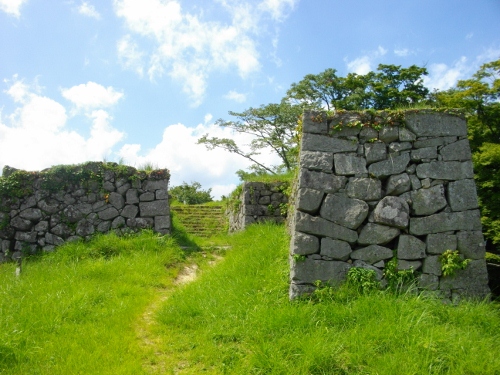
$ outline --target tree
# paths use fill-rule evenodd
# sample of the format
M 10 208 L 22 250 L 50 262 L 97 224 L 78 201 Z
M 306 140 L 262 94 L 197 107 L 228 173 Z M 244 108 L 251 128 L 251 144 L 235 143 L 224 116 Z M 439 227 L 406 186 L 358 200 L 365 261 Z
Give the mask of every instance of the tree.
M 201 184 L 198 182 L 191 182 L 191 184 L 188 184 L 184 181 L 183 184 L 178 186 L 173 187 L 169 189 L 169 193 L 173 199 L 179 202 L 186 204 L 200 204 L 213 201 L 213 199 L 211 196 L 211 188 L 205 191 L 201 189 Z
M 240 113 L 231 111 L 228 113 L 238 119 L 234 121 L 227 121 L 220 119 L 215 123 L 223 127 L 232 129 L 237 132 L 251 135 L 254 137 L 249 145 L 249 151 L 246 151 L 232 139 L 224 138 L 210 137 L 206 134 L 198 140 L 198 144 L 203 144 L 210 150 L 218 148 L 240 155 L 248 159 L 254 163 L 253 169 L 257 171 L 264 170 L 274 175 L 277 170 L 284 169 L 289 172 L 296 164 L 297 144 L 297 133 L 296 129 L 299 118 L 302 113 L 302 108 L 291 104 L 285 101 L 278 104 L 273 104 L 263 105 L 258 108 L 250 108 Z M 263 149 L 271 149 L 281 160 L 281 165 L 275 166 L 269 166 L 257 161 L 256 156 L 258 156 Z

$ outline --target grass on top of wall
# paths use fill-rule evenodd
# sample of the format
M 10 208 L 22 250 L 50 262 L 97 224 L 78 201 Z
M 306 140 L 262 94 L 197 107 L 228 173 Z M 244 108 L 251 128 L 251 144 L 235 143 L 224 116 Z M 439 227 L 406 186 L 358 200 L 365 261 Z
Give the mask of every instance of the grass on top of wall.
M 267 224 L 251 226 L 244 232 L 228 237 L 232 248 L 218 266 L 203 273 L 199 279 L 174 293 L 159 312 L 159 334 L 163 339 L 161 359 L 172 374 L 398 374 L 500 374 L 500 358 L 497 353 L 500 340 L 500 314 L 498 303 L 474 302 L 462 302 L 457 305 L 446 305 L 438 300 L 410 294 L 398 296 L 379 291 L 363 296 L 344 286 L 320 302 L 310 299 L 289 302 L 288 297 L 288 238 L 283 227 Z

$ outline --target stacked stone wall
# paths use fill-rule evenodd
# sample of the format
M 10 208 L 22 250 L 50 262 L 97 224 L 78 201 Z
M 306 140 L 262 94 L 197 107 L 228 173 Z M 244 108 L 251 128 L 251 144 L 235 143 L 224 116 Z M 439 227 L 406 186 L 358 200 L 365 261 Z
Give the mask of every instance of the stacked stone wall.
M 165 169 L 153 171 L 149 173 L 140 172 L 133 168 L 110 163 L 91 162 L 78 166 L 61 166 L 40 172 L 19 171 L 8 167 L 4 168 L 0 193 L 0 262 L 40 251 L 50 251 L 67 241 L 86 239 L 97 233 L 103 233 L 113 230 L 121 233 L 150 228 L 161 234 L 169 234 L 171 226 L 168 193 L 169 172 Z
M 445 298 L 460 296 L 484 297 L 489 293 L 483 236 L 465 119 L 459 116 L 429 111 L 407 111 L 401 123 L 380 127 L 360 126 L 364 121 L 363 116 L 355 112 L 338 114 L 328 120 L 322 113 L 305 113 L 303 120 L 303 134 L 300 153 L 300 171 L 293 212 L 291 250 L 291 298 L 313 291 L 315 282 L 337 284 L 346 280 L 346 276 L 351 266 L 374 270 L 378 279 L 384 284 L 384 268 L 393 257 L 397 257 L 398 270 L 416 270 L 419 288 L 436 291 Z M 460 270 L 453 276 L 443 276 L 440 255 L 447 250 L 458 250 L 461 256 L 471 260 L 464 270 Z M 381 116 L 379 123 L 389 122 Z
M 229 218 L 229 231 L 232 232 L 242 230 L 252 223 L 267 221 L 282 223 L 286 220 L 288 197 L 287 193 L 288 183 L 282 182 L 267 183 L 259 182 L 245 182 L 242 186 L 241 193 L 231 204 L 227 214 Z

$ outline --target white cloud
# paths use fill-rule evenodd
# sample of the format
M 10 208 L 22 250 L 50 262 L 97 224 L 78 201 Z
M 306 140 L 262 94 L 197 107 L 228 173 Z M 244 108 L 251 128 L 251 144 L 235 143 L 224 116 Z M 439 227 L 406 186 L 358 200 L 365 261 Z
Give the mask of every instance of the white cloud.
M 86 16 L 97 19 L 101 19 L 101 16 L 94 6 L 85 1 L 83 1 L 81 5 L 78 8 L 78 12 L 83 15 Z
M 227 99 L 235 101 L 239 103 L 242 103 L 246 101 L 246 94 L 235 92 L 237 91 L 231 90 L 224 96 Z
M 20 17 L 20 10 L 21 6 L 28 0 L 0 0 L 0 9 L 8 14 L 18 18 Z
M 414 55 L 415 53 L 414 51 L 407 48 L 403 48 L 401 49 L 396 49 L 394 50 L 394 54 L 399 57 L 405 57 L 410 55 Z
M 369 53 L 365 55 L 350 61 L 345 58 L 344 60 L 346 63 L 348 70 L 357 74 L 363 75 L 373 70 L 372 66 L 379 58 L 383 56 L 387 53 L 387 49 L 383 48 L 382 46 L 378 46 L 376 50 Z
M 106 89 L 104 86 L 90 81 L 85 84 L 81 84 L 70 88 L 61 90 L 63 97 L 70 101 L 79 109 L 90 110 L 94 109 L 111 107 L 119 101 L 123 97 L 123 93 L 116 91 L 113 87 L 109 86 Z
M 39 93 L 40 88 L 36 84 L 31 86 L 20 80 L 15 76 L 11 86 L 5 92 L 11 96 L 14 102 L 18 103 L 18 107 L 10 114 L 0 117 L 0 170 L 5 165 L 31 170 L 39 170 L 54 165 L 80 163 L 90 160 L 101 160 L 105 156 L 110 154 L 113 147 L 124 138 L 124 134 L 110 125 L 111 118 L 107 112 L 103 110 L 92 111 L 87 117 L 91 120 L 90 135 L 87 139 L 77 132 L 68 130 L 67 125 L 68 116 L 66 108 L 58 102 Z
M 274 22 L 282 21 L 294 7 L 298 0 L 265 0 L 259 3 L 244 1 L 213 0 L 222 7 L 222 11 L 229 13 L 230 21 L 225 23 L 218 21 L 204 19 L 204 13 L 195 14 L 184 11 L 179 0 L 114 0 L 114 5 L 117 16 L 123 18 L 129 34 L 118 43 L 118 54 L 126 69 L 132 69 L 138 72 L 147 71 L 150 79 L 154 80 L 166 74 L 182 83 L 184 92 L 191 98 L 195 106 L 202 102 L 207 86 L 209 75 L 215 70 L 234 70 L 244 79 L 261 69 L 257 40 L 270 16 Z M 144 56 L 137 52 L 141 48 L 138 41 L 132 40 L 133 36 L 142 42 L 145 37 L 153 41 L 154 48 Z

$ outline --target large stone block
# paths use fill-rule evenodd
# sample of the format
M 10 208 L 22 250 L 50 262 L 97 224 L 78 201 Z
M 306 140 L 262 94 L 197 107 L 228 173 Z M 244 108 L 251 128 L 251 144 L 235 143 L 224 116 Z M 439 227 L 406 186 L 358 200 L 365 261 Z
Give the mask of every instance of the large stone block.
M 369 165 L 376 162 L 382 161 L 387 159 L 387 152 L 385 143 L 381 142 L 375 142 L 373 143 L 366 143 L 364 146 L 365 156 L 366 160 L 366 164 Z
M 484 239 L 483 235 L 481 231 L 461 231 L 456 233 L 457 241 L 457 248 L 466 258 L 473 259 L 485 259 L 485 246 Z
M 125 204 L 125 201 L 122 195 L 118 193 L 114 192 L 111 192 L 109 195 L 108 199 L 109 203 L 117 209 L 119 209 L 118 210 L 123 208 Z
M 416 162 L 426 159 L 437 159 L 438 154 L 437 153 L 437 148 L 435 147 L 424 147 L 426 148 L 421 148 L 415 149 L 411 151 L 411 160 L 414 161 L 418 161 Z
M 427 189 L 421 189 L 411 192 L 412 205 L 412 209 L 415 215 L 431 215 L 445 207 L 447 203 L 445 196 L 444 189 L 443 185 L 436 185 Z
M 116 208 L 112 206 L 108 206 L 107 208 L 99 212 L 98 215 L 101 220 L 110 220 L 115 218 L 115 217 L 119 216 L 119 213 L 117 209 Z
M 347 181 L 347 178 L 343 176 L 337 176 L 333 174 L 329 174 L 320 172 L 310 171 L 304 168 L 300 170 L 299 183 L 299 188 L 308 188 L 323 191 L 327 193 L 335 193 L 344 187 Z
M 349 263 L 338 261 L 331 261 L 315 260 L 307 258 L 303 261 L 295 262 L 290 272 L 291 280 L 296 284 L 313 284 L 318 281 L 332 285 L 338 285 L 346 280 L 348 271 L 352 267 Z
M 389 242 L 400 234 L 400 230 L 396 228 L 384 225 L 368 223 L 362 229 L 359 235 L 358 242 L 361 245 L 381 244 L 385 244 Z
M 393 252 L 391 249 L 377 245 L 371 245 L 364 248 L 358 249 L 354 251 L 350 254 L 351 259 L 360 260 L 364 261 L 370 264 L 374 264 L 382 260 L 389 259 L 393 257 Z
M 373 219 L 374 223 L 387 225 L 393 227 L 401 229 L 407 228 L 408 224 L 410 215 L 409 214 L 409 207 L 406 201 L 402 197 L 387 196 L 380 201 L 375 208 L 373 212 Z
M 95 228 L 93 224 L 89 221 L 85 219 L 81 219 L 77 224 L 75 232 L 77 236 L 85 237 L 94 234 L 95 230 Z
M 357 143 L 349 140 L 334 138 L 323 135 L 304 133 L 302 139 L 302 152 L 307 151 L 321 151 L 330 153 L 349 152 L 355 152 L 357 149 Z
M 410 234 L 417 235 L 424 235 L 428 234 L 460 230 L 481 230 L 480 214 L 479 210 L 472 210 L 470 211 L 466 211 L 447 213 L 444 212 L 421 218 L 411 218 L 409 230 Z
M 441 148 L 440 152 L 439 152 L 442 157 L 443 161 L 464 161 L 471 160 L 472 156 L 470 147 L 468 139 L 464 139 L 450 144 Z
M 168 190 L 168 179 L 164 179 L 162 180 L 148 180 L 143 183 L 143 190 L 151 192 L 155 192 L 155 191 L 160 189 L 163 190 Z
M 371 178 L 350 178 L 347 187 L 347 195 L 352 198 L 360 199 L 366 201 L 372 201 L 381 199 L 382 195 L 381 181 L 377 179 Z
M 468 264 L 464 270 L 457 270 L 454 276 L 441 277 L 439 289 L 443 290 L 458 290 L 459 294 L 466 296 L 473 296 L 477 298 L 483 298 L 489 293 L 488 282 L 488 276 L 485 259 L 473 260 Z
M 397 255 L 398 259 L 412 260 L 421 259 L 425 257 L 426 244 L 424 242 L 413 236 L 407 235 L 401 235 L 399 238 L 397 250 Z
M 357 229 L 366 218 L 369 210 L 367 203 L 361 200 L 349 198 L 339 194 L 328 194 L 323 203 L 320 210 L 320 216 L 323 218 L 351 229 Z
M 41 219 L 42 217 L 42 213 L 40 209 L 36 208 L 27 208 L 19 213 L 19 216 L 24 219 L 26 219 L 32 221 L 36 221 Z
M 324 112 L 311 111 L 303 113 L 302 122 L 303 133 L 328 134 L 328 127 L 326 115 Z
M 169 234 L 170 232 L 171 224 L 171 220 L 169 215 L 165 215 L 163 216 L 156 216 L 154 219 L 154 230 L 159 233 L 162 234 Z
M 372 164 L 368 168 L 368 172 L 378 178 L 385 178 L 391 175 L 398 174 L 404 172 L 410 160 L 410 153 L 406 153 L 399 156 L 395 156 L 389 155 L 387 160 L 382 161 Z
M 351 247 L 348 242 L 333 239 L 326 237 L 321 239 L 320 254 L 327 257 L 337 260 L 347 261 L 352 251 Z
M 451 115 L 433 112 L 424 112 L 420 111 L 417 113 L 407 113 L 405 119 L 407 128 L 419 137 L 432 137 L 455 136 L 467 136 L 467 126 L 464 118 Z
M 333 168 L 333 154 L 325 152 L 315 151 L 302 151 L 300 158 L 300 165 L 302 168 L 306 168 L 310 170 L 314 170 L 321 171 L 327 173 L 331 173 Z
M 299 255 L 306 255 L 318 253 L 320 249 L 320 242 L 318 237 L 304 233 L 296 231 L 293 234 L 291 242 L 291 253 Z
M 302 232 L 320 236 L 323 237 L 328 237 L 346 241 L 350 243 L 355 243 L 358 238 L 357 232 L 319 217 L 315 217 L 301 212 L 297 212 L 295 218 L 295 230 Z
M 427 178 L 445 180 L 451 180 L 470 179 L 474 177 L 472 161 L 463 162 L 453 161 L 432 161 L 434 162 L 420 164 L 417 166 L 416 171 L 417 176 L 421 179 Z
M 436 234 L 429 234 L 426 239 L 427 253 L 430 254 L 441 254 L 448 250 L 457 250 L 457 239 L 456 235 L 447 234 L 441 233 Z
M 366 168 L 366 162 L 365 158 L 356 155 L 344 154 L 335 154 L 334 156 L 335 174 L 347 176 L 350 175 L 366 174 L 368 172 Z
M 304 212 L 310 213 L 314 213 L 318 211 L 320 207 L 324 195 L 323 191 L 312 189 L 302 188 L 297 190 L 297 209 Z
M 418 140 L 414 142 L 413 146 L 416 150 L 418 148 L 437 147 L 449 144 L 454 142 L 458 139 L 457 138 L 456 136 L 452 136 L 448 137 L 440 137 L 426 138 Z
M 454 211 L 463 211 L 477 208 L 479 207 L 478 202 L 475 182 L 471 179 L 466 179 L 462 180 L 456 181 L 448 183 L 448 197 L 451 209 Z
M 407 173 L 404 173 L 396 175 L 392 175 L 388 178 L 386 188 L 386 195 L 392 195 L 397 196 L 403 194 L 411 189 L 411 184 L 410 179 Z
M 428 274 L 436 275 L 437 276 L 441 276 L 442 274 L 442 264 L 440 260 L 438 255 L 432 255 L 434 256 L 429 256 L 424 259 L 423 264 L 422 272 Z
M 396 126 L 384 126 L 379 132 L 379 139 L 383 142 L 387 144 L 399 140 L 399 128 Z
M 133 205 L 126 205 L 123 209 L 121 213 L 121 216 L 127 218 L 135 218 L 137 215 L 139 211 L 139 209 L 137 206 Z
M 164 200 L 148 202 L 142 202 L 139 204 L 140 214 L 141 217 L 147 217 L 164 216 L 169 215 L 169 206 L 168 201 Z

